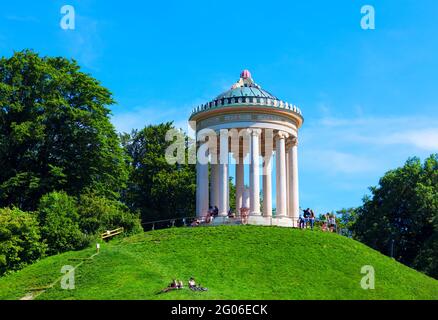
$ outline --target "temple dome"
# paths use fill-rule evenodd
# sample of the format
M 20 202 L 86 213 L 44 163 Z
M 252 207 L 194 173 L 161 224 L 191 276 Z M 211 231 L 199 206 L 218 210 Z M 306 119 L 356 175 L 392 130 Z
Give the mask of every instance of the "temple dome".
M 268 108 L 271 113 L 281 113 L 288 112 L 291 118 L 298 119 L 297 123 L 301 124 L 304 120 L 300 109 L 295 105 L 281 100 L 267 91 L 263 89 L 259 85 L 255 83 L 249 71 L 245 69 L 241 72 L 239 80 L 228 90 L 222 93 L 212 100 L 193 109 L 190 118 L 192 120 L 198 120 L 207 116 L 213 112 L 229 112 L 235 109 L 244 107 L 252 109 L 250 110 L 262 109 L 266 110 Z
M 231 89 L 223 93 L 216 97 L 216 100 L 224 98 L 241 97 L 253 97 L 268 98 L 278 100 L 277 98 L 265 90 L 264 90 L 252 80 L 251 73 L 247 70 L 243 70 L 241 73 L 240 78 L 231 88 Z

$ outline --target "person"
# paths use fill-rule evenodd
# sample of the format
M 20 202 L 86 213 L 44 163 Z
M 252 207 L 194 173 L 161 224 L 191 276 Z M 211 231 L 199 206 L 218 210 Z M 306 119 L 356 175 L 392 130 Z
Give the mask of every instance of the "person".
M 201 287 L 203 286 L 197 286 L 194 278 L 192 277 L 191 277 L 188 283 L 189 284 L 189 288 L 194 291 L 205 291 L 209 290 L 206 288 Z
M 325 214 L 321 216 L 322 223 L 321 230 L 324 232 L 328 230 L 328 222 Z
M 235 214 L 233 213 L 231 209 L 229 209 L 228 213 L 228 217 L 231 218 L 235 218 Z
M 184 287 L 183 282 L 182 281 L 178 281 L 178 289 L 183 289 Z
M 308 209 L 304 210 L 304 215 L 303 213 L 304 219 L 304 228 L 306 228 L 309 222 L 310 212 L 310 208 L 306 208 Z
M 208 224 L 213 222 L 214 216 L 213 210 L 210 211 L 210 209 L 205 219 L 205 222 Z
M 305 221 L 303 215 L 300 215 L 299 218 L 298 223 L 299 221 L 299 227 L 300 229 L 304 229 L 305 225 Z
M 332 232 L 336 232 L 336 218 L 334 214 L 332 213 L 330 216 L 329 221 L 330 231 Z
M 178 283 L 176 279 L 174 279 L 168 286 L 161 291 L 163 293 L 173 290 L 177 289 L 178 287 Z
M 240 210 L 241 220 L 242 224 L 247 224 L 248 222 L 248 217 L 249 209 L 245 207 L 242 207 Z
M 196 219 L 192 222 L 191 226 L 194 227 L 199 226 L 200 222 L 198 219 Z
M 193 277 L 191 277 L 188 282 L 189 288 L 192 289 L 195 287 L 196 287 L 196 283 Z
M 213 212 L 214 213 L 214 217 L 218 216 L 218 214 L 219 210 L 217 206 L 215 206 Z
M 313 210 L 310 210 L 309 220 L 310 222 L 310 226 L 312 230 L 313 230 L 315 219 L 315 215 Z

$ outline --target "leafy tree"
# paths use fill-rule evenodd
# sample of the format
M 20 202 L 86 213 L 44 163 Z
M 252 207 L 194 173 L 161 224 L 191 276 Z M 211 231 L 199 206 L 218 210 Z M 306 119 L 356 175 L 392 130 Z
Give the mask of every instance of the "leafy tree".
M 83 233 L 90 235 L 94 235 L 104 231 L 123 227 L 125 232 L 127 234 L 141 232 L 142 228 L 140 222 L 139 215 L 131 213 L 127 206 L 117 200 L 113 200 L 91 194 L 83 194 L 78 202 L 79 226 Z
M 33 214 L 22 211 L 16 208 L 5 208 L 0 210 L 0 276 L 8 271 L 17 270 L 37 260 L 45 254 L 46 249 L 46 245 L 41 242 L 41 237 L 37 219 Z
M 174 129 L 173 124 L 170 122 L 157 125 L 150 125 L 139 131 L 134 129 L 131 134 L 123 134 L 122 142 L 130 161 L 129 165 L 130 176 L 127 190 L 124 197 L 125 202 L 132 211 L 140 210 L 143 221 L 148 221 L 178 217 L 192 216 L 195 211 L 196 174 L 194 165 L 176 163 L 171 165 L 166 159 L 166 150 L 176 140 L 166 141 L 166 133 Z M 186 146 L 188 145 L 188 138 L 180 131 Z M 187 150 L 183 156 L 187 159 Z
M 338 227 L 338 229 L 342 230 L 343 232 L 346 231 L 347 233 L 346 235 L 350 237 L 352 236 L 352 234 L 351 230 L 353 227 L 357 217 L 357 208 L 343 208 L 343 209 L 336 211 L 336 219 Z
M 379 186 L 370 188 L 372 196 L 364 198 L 364 203 L 357 211 L 357 219 L 352 228 L 355 238 L 388 255 L 393 239 L 395 244 L 396 259 L 403 263 L 436 276 L 438 272 L 437 267 L 438 256 L 436 252 L 437 234 L 438 229 L 436 223 L 438 216 L 438 153 L 426 159 L 423 166 L 418 158 L 409 159 L 403 167 L 388 172 L 379 180 Z
M 87 237 L 82 233 L 79 227 L 79 216 L 77 210 L 75 198 L 68 195 L 64 192 L 53 192 L 42 196 L 38 209 L 42 237 L 48 246 L 48 252 L 50 255 L 72 250 L 81 249 L 85 247 L 89 244 Z
M 117 197 L 125 185 L 127 177 L 126 164 L 118 137 L 110 120 L 108 106 L 114 103 L 111 93 L 92 77 L 82 72 L 76 62 L 59 57 L 42 57 L 31 51 L 15 52 L 11 58 L 0 58 L 0 168 L 0 206 L 15 205 L 24 210 L 34 210 L 41 196 L 55 190 L 63 190 L 72 195 L 79 195 L 85 188 L 112 198 Z

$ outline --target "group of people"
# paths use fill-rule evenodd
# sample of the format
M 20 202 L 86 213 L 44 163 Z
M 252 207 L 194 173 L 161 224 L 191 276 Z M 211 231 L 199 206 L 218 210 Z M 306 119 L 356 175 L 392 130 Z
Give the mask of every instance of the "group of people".
M 303 214 L 299 216 L 298 225 L 299 223 L 299 228 L 304 229 L 309 227 L 313 229 L 315 224 L 316 218 L 315 214 L 313 210 L 309 208 L 308 208 L 304 210 L 303 209 Z M 321 217 L 323 218 L 321 219 L 322 223 L 321 227 L 322 231 L 326 231 L 335 232 L 336 230 L 336 218 L 334 214 L 332 213 L 327 213 Z
M 323 216 L 324 218 L 322 226 L 322 231 L 326 231 L 335 232 L 337 231 L 337 227 L 336 218 L 334 214 L 332 213 L 327 213 Z
M 303 229 L 307 227 L 310 223 L 310 228 L 313 229 L 315 221 L 315 215 L 313 211 L 309 208 L 308 208 L 304 210 L 302 215 L 300 215 L 298 223 L 299 224 L 299 228 Z
M 209 206 L 209 209 L 206 217 L 205 220 L 206 223 L 212 223 L 215 218 L 219 215 L 219 210 L 217 206 Z M 235 214 L 233 213 L 231 209 L 229 209 L 228 212 L 228 218 L 235 218 Z
M 173 279 L 173 280 L 167 287 L 162 290 L 161 289 L 161 293 L 165 293 L 170 291 L 175 290 L 183 289 L 184 287 L 183 281 L 177 280 L 178 279 Z M 207 291 L 208 289 L 197 285 L 194 278 L 192 277 L 191 277 L 188 282 L 188 286 L 190 290 L 195 291 Z

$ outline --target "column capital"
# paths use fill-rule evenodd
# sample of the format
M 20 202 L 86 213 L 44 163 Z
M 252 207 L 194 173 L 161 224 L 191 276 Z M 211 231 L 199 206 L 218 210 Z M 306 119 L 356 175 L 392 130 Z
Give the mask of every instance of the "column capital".
M 279 139 L 286 139 L 290 136 L 289 135 L 287 132 L 283 131 L 278 131 L 276 135 L 276 138 Z
M 262 132 L 263 131 L 259 128 L 248 128 L 247 131 L 253 136 L 260 136 Z
M 291 148 L 297 146 L 298 146 L 298 138 L 295 136 L 290 136 L 292 137 L 288 140 L 287 144 L 287 148 Z
M 292 147 L 297 146 L 298 146 L 298 138 L 296 137 L 292 137 L 291 141 L 291 145 Z

